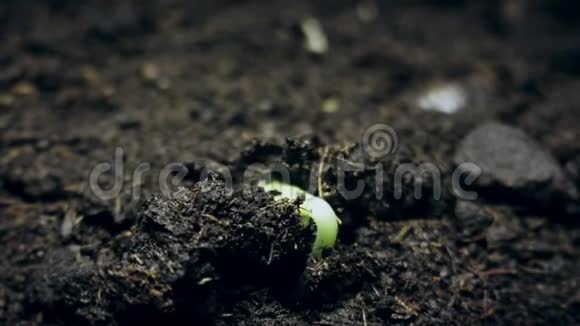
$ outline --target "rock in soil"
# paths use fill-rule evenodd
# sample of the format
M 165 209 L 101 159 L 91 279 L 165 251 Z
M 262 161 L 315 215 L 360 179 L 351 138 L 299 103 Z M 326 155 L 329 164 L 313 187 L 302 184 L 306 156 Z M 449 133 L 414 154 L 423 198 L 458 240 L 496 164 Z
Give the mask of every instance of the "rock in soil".
M 542 148 L 521 130 L 507 125 L 492 122 L 478 127 L 466 136 L 459 145 L 454 156 L 454 163 L 458 165 L 465 163 L 473 163 L 482 169 L 481 174 L 476 180 L 474 185 L 483 195 L 502 200 L 504 195 L 509 199 L 520 200 L 528 200 L 540 207 L 547 207 L 556 203 L 565 203 L 578 199 L 578 194 L 574 185 L 567 179 L 563 170 L 553 156 Z

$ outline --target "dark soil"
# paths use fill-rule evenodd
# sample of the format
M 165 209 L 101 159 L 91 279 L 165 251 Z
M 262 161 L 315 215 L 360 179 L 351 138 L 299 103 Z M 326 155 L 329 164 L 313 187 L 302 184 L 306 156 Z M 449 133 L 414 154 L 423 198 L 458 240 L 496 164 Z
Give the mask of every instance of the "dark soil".
M 4 0 L 0 10 L 0 324 L 38 325 L 164 323 L 226 325 L 526 324 L 580 324 L 580 234 L 578 189 L 580 185 L 580 25 L 576 0 L 437 1 L 145 1 Z M 342 220 L 337 246 L 319 258 L 309 257 L 314 229 L 301 227 L 297 211 L 299 202 L 277 201 L 257 187 L 242 183 L 247 167 L 256 163 L 287 167 L 294 183 L 328 199 Z M 90 173 L 99 163 L 112 162 L 122 150 L 121 194 L 104 201 L 89 188 Z M 480 197 L 470 201 L 459 199 L 451 187 L 458 157 L 475 159 L 488 168 L 482 181 L 471 184 Z M 436 85 L 460 85 L 466 100 L 456 114 L 425 110 L 418 99 Z M 376 123 L 389 124 L 398 134 L 398 147 L 386 156 L 369 156 L 360 135 Z M 324 54 L 308 53 L 300 23 L 310 15 L 321 23 L 330 45 Z M 417 199 L 413 191 L 416 184 L 429 194 L 439 186 L 417 169 L 406 174 L 397 192 L 397 167 L 410 163 L 416 166 L 434 165 L 441 175 L 442 194 Z M 168 163 L 180 163 L 188 169 L 180 185 L 172 185 L 167 197 L 157 179 Z M 345 166 L 360 167 L 345 172 L 346 188 L 362 183 L 366 190 L 353 200 L 343 197 L 337 180 Z M 115 176 L 107 172 L 98 181 L 105 188 L 114 186 Z M 224 169 L 231 171 L 233 190 L 224 185 Z M 480 131 L 492 120 L 500 134 Z

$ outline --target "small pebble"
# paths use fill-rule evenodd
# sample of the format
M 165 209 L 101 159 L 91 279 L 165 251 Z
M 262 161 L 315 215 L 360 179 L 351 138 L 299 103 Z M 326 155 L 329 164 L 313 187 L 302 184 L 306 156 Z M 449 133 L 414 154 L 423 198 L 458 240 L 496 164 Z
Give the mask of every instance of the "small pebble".
M 98 84 L 100 78 L 98 73 L 95 67 L 86 65 L 88 66 L 83 66 L 81 69 L 81 73 L 83 77 L 89 84 L 94 85 Z
M 378 9 L 376 3 L 373 1 L 365 1 L 357 5 L 356 9 L 357 17 L 363 22 L 371 22 L 376 20 L 378 16 Z
M 316 18 L 312 17 L 308 17 L 302 21 L 301 26 L 302 31 L 305 37 L 305 46 L 306 50 L 312 53 L 317 54 L 324 54 L 328 49 L 328 40 L 324 31 L 320 23 Z
M 333 113 L 338 111 L 340 106 L 340 101 L 338 98 L 332 97 L 328 97 L 330 98 L 325 99 L 322 105 L 322 111 L 326 113 Z
M 11 106 L 13 105 L 15 100 L 13 96 L 9 94 L 0 94 L 0 106 L 7 107 Z
M 152 63 L 145 63 L 142 68 L 142 74 L 143 78 L 149 81 L 157 80 L 159 77 L 159 71 L 158 66 Z
M 36 88 L 32 83 L 25 81 L 21 81 L 14 86 L 13 91 L 14 94 L 22 96 L 32 95 L 36 93 Z
M 69 209 L 65 214 L 65 216 L 62 222 L 60 229 L 60 233 L 63 239 L 66 240 L 72 235 L 73 228 L 75 224 L 77 215 L 76 216 L 76 211 L 72 209 Z
M 467 96 L 465 90 L 460 86 L 456 84 L 447 84 L 447 85 L 432 87 L 426 93 L 419 97 L 417 104 L 421 109 L 441 112 L 450 114 L 462 109 L 466 106 L 467 100 Z

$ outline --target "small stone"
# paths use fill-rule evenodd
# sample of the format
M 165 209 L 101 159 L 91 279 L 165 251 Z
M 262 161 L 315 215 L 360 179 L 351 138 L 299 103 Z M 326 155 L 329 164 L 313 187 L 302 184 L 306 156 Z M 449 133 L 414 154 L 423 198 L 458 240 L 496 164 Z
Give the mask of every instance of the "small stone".
M 328 97 L 330 98 L 325 99 L 322 105 L 322 111 L 326 113 L 333 113 L 338 111 L 340 107 L 340 101 L 338 98 L 332 97 Z
M 0 107 L 8 107 L 13 105 L 15 100 L 13 96 L 9 94 L 0 94 Z
M 76 211 L 74 209 L 70 209 L 66 211 L 66 212 L 60 227 L 60 233 L 63 240 L 68 240 L 72 234 L 73 232 L 73 228 L 74 228 L 77 217 Z
M 83 77 L 89 84 L 93 85 L 97 85 L 100 81 L 100 77 L 98 72 L 95 67 L 87 65 L 82 67 L 81 68 L 81 73 Z
M 36 88 L 32 83 L 25 81 L 21 81 L 14 86 L 13 91 L 14 94 L 22 96 L 32 95 L 36 93 Z
M 160 75 L 158 67 L 155 64 L 151 63 L 145 63 L 142 68 L 142 75 L 144 79 L 151 81 L 156 80 L 158 79 Z
M 523 199 L 542 206 L 554 205 L 555 203 L 577 199 L 578 195 L 574 185 L 566 178 L 562 169 L 550 153 L 544 150 L 534 141 L 519 129 L 498 123 L 488 123 L 477 128 L 465 137 L 458 146 L 454 156 L 454 163 L 458 165 L 464 163 L 473 163 L 482 169 L 482 174 L 476 179 L 474 186 L 488 195 L 503 199 L 505 195 L 514 197 L 513 199 Z
M 440 270 L 439 275 L 441 278 L 445 278 L 449 276 L 450 272 L 448 268 L 448 267 L 445 266 Z
M 114 87 L 110 85 L 103 85 L 101 91 L 104 97 L 109 97 L 114 95 L 116 91 Z
M 305 37 L 305 48 L 310 52 L 316 54 L 324 54 L 328 49 L 328 40 L 320 23 L 317 18 L 312 17 L 308 17 L 301 22 L 301 28 L 303 33 Z
M 170 88 L 171 86 L 171 81 L 167 78 L 159 78 L 161 79 L 157 80 L 156 86 L 160 89 L 162 90 L 166 90 Z
M 361 22 L 371 22 L 376 20 L 378 16 L 378 9 L 376 3 L 373 1 L 365 1 L 356 6 L 356 11 L 357 15 Z
M 467 101 L 466 91 L 460 85 L 451 83 L 432 87 L 419 97 L 417 104 L 421 109 L 429 111 L 435 111 L 449 114 L 454 113 L 465 108 Z
M 171 81 L 167 76 L 163 76 L 157 64 L 151 63 L 145 63 L 142 67 L 141 72 L 143 79 L 152 83 L 156 87 L 161 90 L 168 90 L 171 86 Z

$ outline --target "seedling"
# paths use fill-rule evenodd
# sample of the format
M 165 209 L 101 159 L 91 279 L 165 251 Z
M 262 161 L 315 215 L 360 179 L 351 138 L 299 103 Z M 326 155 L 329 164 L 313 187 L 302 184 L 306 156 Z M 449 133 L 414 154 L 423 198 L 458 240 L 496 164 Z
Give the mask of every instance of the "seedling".
M 320 257 L 324 248 L 333 248 L 336 241 L 338 230 L 339 220 L 331 206 L 323 199 L 315 196 L 295 186 L 276 181 L 264 182 L 258 184 L 268 191 L 274 191 L 280 194 L 275 196 L 276 201 L 283 198 L 294 200 L 303 195 L 304 200 L 300 206 L 299 212 L 302 218 L 302 224 L 306 226 L 309 225 L 310 221 L 314 221 L 317 230 L 312 250 L 312 255 L 316 257 Z

